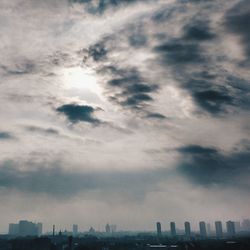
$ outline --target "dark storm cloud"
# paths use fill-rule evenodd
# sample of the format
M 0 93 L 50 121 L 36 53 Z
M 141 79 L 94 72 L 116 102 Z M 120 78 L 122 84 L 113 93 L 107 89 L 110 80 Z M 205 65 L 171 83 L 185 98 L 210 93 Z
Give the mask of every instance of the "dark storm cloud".
M 199 17 L 192 16 L 186 24 L 183 24 L 182 33 L 178 38 L 165 40 L 155 47 L 154 50 L 158 56 L 159 62 L 165 67 L 171 69 L 176 80 L 180 83 L 180 87 L 188 90 L 198 108 L 206 113 L 213 115 L 219 115 L 227 113 L 232 107 L 235 110 L 245 109 L 249 107 L 249 90 L 242 91 L 241 86 L 245 88 L 246 85 L 243 79 L 237 79 L 232 77 L 229 73 L 224 70 L 214 69 L 216 68 L 212 65 L 217 63 L 217 61 L 220 56 L 209 50 L 207 48 L 204 44 L 214 45 L 216 47 L 217 41 L 216 39 L 217 35 L 210 25 L 210 21 L 207 17 L 197 16 Z M 249 41 L 247 23 L 245 15 L 241 23 L 244 26 L 238 30 L 235 27 L 235 32 L 241 32 L 242 29 L 246 34 L 244 34 L 244 39 Z M 234 12 L 232 11 L 233 16 L 227 15 L 227 25 L 230 19 L 233 22 L 239 22 L 234 19 Z M 161 20 L 163 23 L 165 20 Z M 224 62 L 226 60 L 224 56 Z
M 161 60 L 164 64 L 168 66 L 180 64 L 197 63 L 201 63 L 205 61 L 205 59 L 203 55 L 202 56 L 202 51 L 198 44 L 190 42 L 191 43 L 185 42 L 183 42 L 183 41 L 179 39 L 174 39 L 176 40 L 168 41 L 155 47 L 155 51 L 160 55 Z
M 141 80 L 139 76 L 136 72 L 128 72 L 128 75 L 126 76 L 122 76 L 118 78 L 114 78 L 108 81 L 108 84 L 115 87 L 117 86 L 118 87 L 123 87 L 123 85 L 126 89 L 126 85 L 127 86 L 131 84 L 139 84 L 137 83 L 141 81 Z
M 137 69 L 134 68 L 130 69 L 123 69 L 113 66 L 109 67 L 105 67 L 100 71 L 102 72 L 110 74 L 114 77 L 107 82 L 109 87 L 115 88 L 120 91 L 119 93 L 114 95 L 110 97 L 111 100 L 116 102 L 120 105 L 127 107 L 138 109 L 141 109 L 143 105 L 147 103 L 152 101 L 154 99 L 149 95 L 158 91 L 159 87 L 157 84 L 150 83 L 146 81 L 143 76 L 139 73 Z
M 218 115 L 227 113 L 230 108 L 235 108 L 239 110 L 245 110 L 250 107 L 249 96 L 250 90 L 248 81 L 229 75 L 223 76 L 223 73 L 217 72 L 210 73 L 206 71 L 202 71 L 191 74 L 186 75 L 186 77 L 180 80 L 183 87 L 189 91 L 193 98 L 196 104 L 205 111 L 213 115 Z
M 13 134 L 8 133 L 10 132 L 0 131 L 0 141 L 3 140 L 7 140 L 15 138 L 11 135 Z
M 98 172 L 92 171 L 83 172 L 77 171 L 67 171 L 62 167 L 63 163 L 57 162 L 47 162 L 39 164 L 32 162 L 19 163 L 12 161 L 5 161 L 0 164 L 0 188 L 7 191 L 12 190 L 16 190 L 27 193 L 40 194 L 45 194 L 54 198 L 67 199 L 79 194 L 85 194 L 90 191 L 105 192 L 109 192 L 109 196 L 113 191 L 117 194 L 129 195 L 133 199 L 142 199 L 146 193 L 156 189 L 157 184 L 161 181 L 167 180 L 167 178 L 171 177 L 171 173 L 167 169 L 162 169 L 135 171 L 96 171 Z M 29 167 L 25 170 L 19 170 L 22 165 Z
M 208 23 L 197 21 L 198 22 L 191 23 L 184 27 L 184 33 L 183 38 L 188 40 L 199 41 L 203 41 L 210 40 L 215 38 L 215 34 L 213 34 L 210 30 Z
M 97 61 L 105 59 L 108 52 L 103 43 L 99 43 L 95 44 L 91 46 L 90 47 L 88 51 L 90 57 L 92 57 L 94 61 Z
M 216 185 L 234 185 L 237 187 L 247 189 L 249 188 L 249 182 L 248 184 L 243 181 L 241 182 L 244 178 L 242 177 L 250 178 L 250 150 L 246 146 L 243 150 L 230 153 L 232 154 L 226 155 L 222 154 L 218 149 L 211 147 L 205 147 L 198 145 L 189 145 L 178 149 L 182 156 L 182 160 L 178 167 L 178 171 L 182 174 L 188 177 L 194 183 L 203 185 L 207 186 Z
M 135 94 L 127 98 L 125 101 L 121 102 L 122 105 L 129 106 L 133 106 L 134 108 L 138 108 L 138 105 L 144 103 L 144 102 L 148 102 L 153 100 L 149 95 L 145 94 L 141 93 L 143 94 Z
M 156 85 L 147 85 L 143 83 L 136 83 L 132 85 L 130 85 L 128 86 L 125 91 L 126 93 L 135 94 L 144 93 L 148 93 L 153 92 L 158 89 L 158 86 Z
M 225 16 L 225 23 L 229 31 L 241 36 L 245 49 L 248 60 L 250 60 L 250 12 L 250 8 L 249 1 L 248 0 L 245 0 L 241 1 L 237 4 L 231 9 L 228 12 Z
M 225 104 L 231 104 L 232 102 L 232 98 L 225 93 L 223 93 L 213 90 L 205 90 L 207 91 L 202 91 L 193 93 L 193 95 L 197 104 L 198 104 L 203 108 L 209 112 L 215 114 L 221 112 L 223 109 L 224 111 Z
M 73 123 L 81 122 L 86 122 L 94 124 L 99 124 L 101 121 L 98 119 L 94 117 L 94 114 L 95 110 L 93 107 L 85 105 L 70 104 L 66 104 L 61 106 L 56 109 L 57 112 L 62 113 L 67 116 L 68 119 Z
M 159 113 L 149 113 L 146 117 L 146 118 L 157 119 L 163 120 L 166 119 L 166 116 L 163 115 Z
M 129 69 L 121 63 L 113 62 L 109 54 L 123 50 L 136 50 L 141 48 L 153 51 L 157 57 L 156 63 L 172 71 L 172 75 L 179 83 L 179 87 L 183 88 L 188 91 L 197 107 L 198 113 L 220 116 L 227 114 L 232 110 L 237 110 L 249 108 L 249 90 L 245 92 L 241 90 L 241 80 L 228 81 L 229 73 L 223 70 L 223 65 L 226 61 L 225 56 L 221 55 L 209 48 L 216 48 L 219 41 L 216 26 L 215 28 L 209 14 L 210 11 L 215 11 L 213 1 L 177 1 L 175 5 L 168 5 L 157 10 L 149 16 L 147 21 L 142 21 L 135 24 L 130 24 L 117 34 L 102 39 L 97 43 L 89 48 L 89 55 L 95 61 L 100 63 L 99 74 L 103 74 L 108 78 L 107 85 L 110 100 L 123 107 L 137 110 L 146 111 L 151 103 L 154 101 L 153 93 L 157 93 L 160 85 L 156 82 L 151 84 L 144 75 L 139 65 Z M 249 34 L 248 15 L 250 9 L 246 7 L 246 0 L 235 6 L 225 15 L 226 25 L 231 32 L 241 35 L 248 46 Z M 176 16 L 185 16 L 185 19 L 177 22 L 180 27 L 180 34 L 173 37 L 161 26 L 175 20 Z M 207 12 L 193 12 L 194 9 L 198 10 L 206 6 Z M 146 28 L 151 25 L 155 28 L 155 32 L 148 32 Z M 221 70 L 215 68 L 219 59 L 221 62 Z M 119 44 L 119 51 L 116 49 L 116 43 L 109 43 L 116 40 Z M 113 6 L 112 2 L 107 1 L 107 6 Z M 114 5 L 118 5 L 124 1 L 117 1 Z M 150 47 L 150 44 L 154 44 L 154 48 Z M 157 40 L 157 44 L 151 42 Z M 191 15 L 186 15 L 190 11 Z

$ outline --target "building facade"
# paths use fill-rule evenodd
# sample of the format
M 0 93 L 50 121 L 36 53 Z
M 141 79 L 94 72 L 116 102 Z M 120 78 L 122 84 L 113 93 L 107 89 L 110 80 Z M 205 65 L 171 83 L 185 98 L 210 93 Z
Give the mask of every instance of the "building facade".
M 216 237 L 219 239 L 223 237 L 223 235 L 222 222 L 220 221 L 215 221 L 215 225 Z
M 206 223 L 203 221 L 199 222 L 199 224 L 200 234 L 202 238 L 206 238 L 207 236 Z

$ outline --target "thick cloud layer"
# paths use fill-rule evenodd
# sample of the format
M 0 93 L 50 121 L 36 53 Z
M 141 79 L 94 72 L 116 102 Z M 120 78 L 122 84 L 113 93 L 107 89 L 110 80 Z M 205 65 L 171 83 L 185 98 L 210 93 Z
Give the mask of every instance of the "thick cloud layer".
M 60 107 L 57 108 L 57 112 L 64 113 L 68 118 L 71 122 L 75 123 L 81 121 L 82 121 L 95 124 L 101 123 L 100 122 L 98 119 L 94 118 L 92 114 L 93 114 L 95 110 L 93 107 L 84 105 L 69 104 L 65 104 Z
M 5 140 L 12 139 L 13 138 L 11 134 L 7 132 L 0 132 L 0 140 Z
M 2 59 L 0 63 L 0 183 L 1 209 L 11 214 L 3 223 L 22 218 L 51 222 L 47 212 L 57 210 L 57 222 L 66 228 L 74 221 L 81 221 L 84 214 L 86 224 L 95 226 L 116 220 L 123 227 L 141 229 L 149 228 L 157 220 L 165 220 L 169 216 L 178 222 L 189 219 L 189 221 L 223 219 L 238 219 L 249 215 L 249 182 L 250 178 L 249 127 L 250 90 L 249 57 L 250 53 L 249 4 L 247 0 L 210 1 L 166 0 L 149 1 L 109 0 L 48 0 L 44 1 L 26 0 L 4 1 L 0 3 L 0 30 L 1 36 L 0 51 Z M 29 203 L 35 204 L 33 212 L 27 207 Z M 0 224 L 0 230 L 4 232 L 6 225 Z M 75 219 L 67 213 L 74 210 Z
M 205 186 L 216 185 L 220 186 L 227 185 L 231 185 L 245 189 L 249 189 L 249 184 L 250 168 L 249 164 L 250 158 L 250 154 L 249 147 L 243 150 L 238 151 L 234 152 L 229 155 L 224 155 L 215 148 L 210 148 L 204 147 L 197 145 L 190 145 L 185 147 L 177 149 L 181 153 L 183 157 L 183 161 L 178 167 L 179 171 L 184 174 L 188 176 L 193 181 Z

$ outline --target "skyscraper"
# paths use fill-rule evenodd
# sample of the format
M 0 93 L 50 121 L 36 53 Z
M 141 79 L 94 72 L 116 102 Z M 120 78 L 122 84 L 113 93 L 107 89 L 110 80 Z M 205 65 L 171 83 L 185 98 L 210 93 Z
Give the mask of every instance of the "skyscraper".
M 202 238 L 206 238 L 207 237 L 206 224 L 204 221 L 200 221 L 202 222 L 199 222 L 200 234 Z
M 159 222 L 156 223 L 157 232 L 157 236 L 160 237 L 161 237 L 162 234 L 161 229 L 161 223 Z
M 215 225 L 216 237 L 219 239 L 223 237 L 222 222 L 220 221 L 215 221 Z
M 226 224 L 227 230 L 227 234 L 229 237 L 233 237 L 235 234 L 235 225 L 233 221 L 227 221 Z
M 175 222 L 170 222 L 170 224 L 171 236 L 174 237 L 176 236 L 176 229 Z
M 184 223 L 185 229 L 185 233 L 187 237 L 190 237 L 191 235 L 191 229 L 190 222 L 186 222 Z
M 55 235 L 55 225 L 53 225 L 53 227 L 52 234 L 54 238 Z
M 109 224 L 106 224 L 105 229 L 106 233 L 110 234 L 111 232 L 111 228 Z
M 78 233 L 78 225 L 77 224 L 73 224 L 73 236 L 76 237 Z

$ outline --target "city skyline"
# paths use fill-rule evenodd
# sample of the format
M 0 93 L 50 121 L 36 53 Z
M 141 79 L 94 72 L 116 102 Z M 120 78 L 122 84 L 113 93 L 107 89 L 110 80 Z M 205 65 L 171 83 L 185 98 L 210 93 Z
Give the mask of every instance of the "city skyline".
M 0 207 L 0 233 L 5 233 L 9 223 L 25 219 L 29 221 L 42 222 L 45 230 L 51 230 L 52 225 L 71 230 L 74 223 L 82 230 L 94 229 L 101 230 L 108 223 L 114 231 L 114 225 L 123 230 L 155 230 L 155 222 L 161 222 L 163 231 L 166 224 L 172 222 L 173 234 L 185 221 L 190 222 L 192 230 L 199 227 L 199 221 L 209 222 L 214 228 L 214 221 L 239 221 L 250 216 L 250 75 L 250 7 L 249 0 L 39 0 L 0 0 Z
M 228 220 L 224 222 L 220 220 L 214 221 L 211 226 L 210 222 L 203 221 L 199 221 L 197 225 L 193 224 L 188 221 L 183 222 L 182 226 L 176 227 L 176 223 L 172 221 L 168 223 L 168 227 L 166 227 L 166 223 L 156 222 L 155 232 L 158 237 L 162 237 L 166 232 L 172 237 L 175 237 L 183 234 L 190 238 L 195 233 L 199 232 L 202 238 L 214 237 L 221 238 L 226 235 L 231 236 L 235 235 L 240 232 L 250 232 L 250 219 L 244 219 L 241 221 L 236 221 Z M 136 232 L 136 230 L 125 230 L 121 228 L 117 229 L 117 225 L 108 223 L 104 226 L 100 227 L 96 230 L 95 227 L 91 226 L 87 229 L 79 228 L 79 224 L 72 224 L 72 230 L 65 228 L 59 227 L 53 224 L 51 230 L 44 231 L 43 223 L 39 222 L 33 222 L 25 220 L 21 220 L 17 223 L 9 223 L 9 227 L 8 234 L 14 236 L 18 235 L 23 236 L 28 236 L 31 231 L 31 235 L 41 236 L 43 234 L 50 234 L 52 235 L 60 233 L 71 233 L 75 238 L 79 233 L 88 232 L 102 232 L 108 235 L 112 235 L 118 232 Z M 150 230 L 145 228 L 140 232 L 153 232 Z M 239 224 L 237 229 L 237 224 Z

